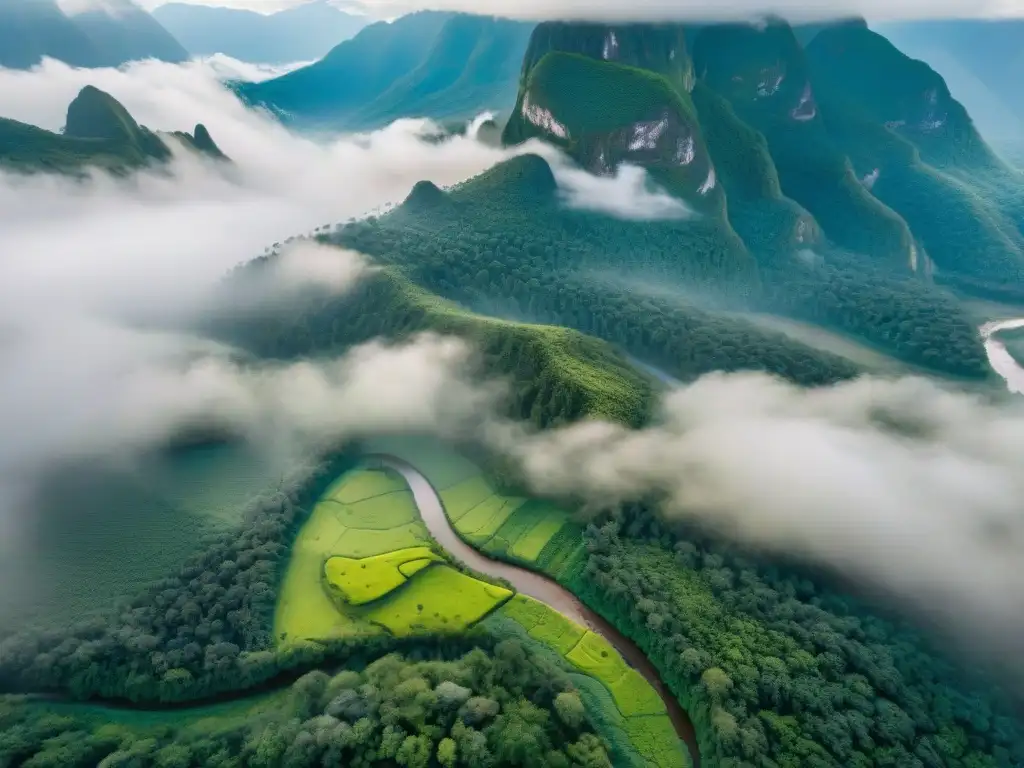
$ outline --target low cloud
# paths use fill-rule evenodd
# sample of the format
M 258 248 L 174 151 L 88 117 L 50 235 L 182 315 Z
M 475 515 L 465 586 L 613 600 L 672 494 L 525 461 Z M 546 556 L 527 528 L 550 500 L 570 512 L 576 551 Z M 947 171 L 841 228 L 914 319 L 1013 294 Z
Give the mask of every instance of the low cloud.
M 681 3 L 676 0 L 640 0 L 631 4 L 607 0 L 363 0 L 363 5 L 374 15 L 389 18 L 417 10 L 449 10 L 533 20 L 558 20 L 563 19 L 625 22 L 632 21 L 704 20 L 749 19 L 770 12 L 796 20 L 832 18 L 854 14 L 866 16 L 873 20 L 911 18 L 1020 16 L 1024 11 L 1019 0 L 981 0 L 975 3 L 964 0 L 900 0 L 896 2 L 881 0 L 847 0 L 837 3 L 820 0 L 775 0 L 769 3 L 759 0 L 707 0 Z
M 570 165 L 557 163 L 552 165 L 565 205 L 569 208 L 592 211 L 619 218 L 643 221 L 690 218 L 695 213 L 679 199 L 670 195 L 652 183 L 645 169 L 635 165 L 621 164 L 611 176 L 596 176 Z
M 421 178 L 443 186 L 462 181 L 519 152 L 540 151 L 560 169 L 568 166 L 555 150 L 535 141 L 510 153 L 461 136 L 441 142 L 423 139 L 439 129 L 427 120 L 402 120 L 380 131 L 354 136 L 303 137 L 292 133 L 265 114 L 245 108 L 223 84 L 224 68 L 210 61 L 173 65 L 150 61 L 115 69 L 79 70 L 48 59 L 31 71 L 0 70 L 1 115 L 55 130 L 63 126 L 67 105 L 84 85 L 93 84 L 119 99 L 140 123 L 159 130 L 189 130 L 202 121 L 233 164 L 214 163 L 179 148 L 169 170 L 144 171 L 119 179 L 98 172 L 80 180 L 53 175 L 23 176 L 0 170 L 0 370 L 0 429 L 7 437 L 0 445 L 0 560 L 15 570 L 29 555 L 24 524 L 33 514 L 34 491 L 58 462 L 83 459 L 120 461 L 188 429 L 206 426 L 231 430 L 275 451 L 401 420 L 436 432 L 453 419 L 450 392 L 471 406 L 483 402 L 459 384 L 461 354 L 448 342 L 422 339 L 404 349 L 371 346 L 333 364 L 281 366 L 254 363 L 239 352 L 191 333 L 211 313 L 272 311 L 308 287 L 343 294 L 373 269 L 364 255 L 292 238 L 400 202 Z M 227 296 L 222 288 L 225 274 L 274 245 L 281 257 Z M 0 590 L 18 580 L 0 578 Z
M 760 549 L 801 557 L 906 601 L 960 637 L 1012 655 L 1024 649 L 1024 577 L 1019 566 L 1024 559 L 1024 407 L 1018 402 L 993 403 L 972 395 L 947 390 L 926 378 L 866 379 L 808 391 L 761 374 L 710 375 L 666 395 L 659 424 L 637 431 L 601 422 L 587 422 L 549 433 L 529 434 L 510 424 L 491 426 L 490 443 L 516 460 L 537 492 L 577 496 L 596 508 L 646 496 L 660 498 L 667 517 L 692 520 Z

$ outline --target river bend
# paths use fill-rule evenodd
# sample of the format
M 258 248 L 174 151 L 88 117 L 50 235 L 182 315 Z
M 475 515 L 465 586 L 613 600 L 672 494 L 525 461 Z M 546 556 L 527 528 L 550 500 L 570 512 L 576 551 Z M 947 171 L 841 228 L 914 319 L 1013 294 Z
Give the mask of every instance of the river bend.
M 692 722 L 675 697 L 662 681 L 656 669 L 639 647 L 604 619 L 584 605 L 577 597 L 552 579 L 524 568 L 487 557 L 471 547 L 460 538 L 449 522 L 438 494 L 425 477 L 411 465 L 395 457 L 380 454 L 371 456 L 402 474 L 412 492 L 422 518 L 431 535 L 447 551 L 478 572 L 504 579 L 521 592 L 546 604 L 566 617 L 600 635 L 615 647 L 627 662 L 647 680 L 662 699 L 675 729 L 681 740 L 686 744 L 695 768 L 699 768 L 700 760 L 695 731 Z

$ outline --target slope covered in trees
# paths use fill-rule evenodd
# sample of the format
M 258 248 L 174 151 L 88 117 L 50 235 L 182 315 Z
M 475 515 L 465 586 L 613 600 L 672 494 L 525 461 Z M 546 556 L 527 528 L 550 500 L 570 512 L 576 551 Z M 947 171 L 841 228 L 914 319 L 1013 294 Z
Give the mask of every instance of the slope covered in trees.
M 173 154 L 165 138 L 143 126 L 138 125 L 125 108 L 110 95 L 92 86 L 85 86 L 69 106 L 64 131 L 59 134 L 13 120 L 0 118 L 0 167 L 6 166 L 20 172 L 53 171 L 61 173 L 79 173 L 90 167 L 96 167 L 118 173 L 151 164 L 168 161 Z M 169 134 L 190 149 L 215 159 L 226 159 L 205 127 L 199 123 L 192 134 L 177 132 Z
M 173 34 L 192 55 L 205 56 L 221 53 L 241 61 L 283 64 L 316 60 L 327 54 L 333 47 L 353 36 L 367 25 L 368 17 L 346 13 L 325 0 L 317 0 L 268 14 L 244 9 L 171 2 L 160 5 L 153 12 L 154 18 Z
M 187 52 L 152 16 L 129 0 L 123 0 L 77 14 L 66 14 L 55 0 L 4 0 L 0 5 L 0 66 L 24 70 L 37 64 L 46 56 L 74 66 L 91 67 L 116 66 L 134 60 L 153 58 L 171 62 L 182 62 L 188 58 Z
M 518 156 L 447 193 L 429 185 L 420 185 L 396 211 L 372 221 L 348 225 L 332 236 L 335 241 L 406 269 L 411 278 L 438 294 L 485 313 L 569 326 L 612 343 L 685 379 L 719 368 L 768 370 L 809 385 L 854 375 L 857 370 L 841 358 L 815 350 L 713 309 L 717 306 L 757 307 L 839 328 L 911 362 L 958 375 L 981 378 L 988 374 L 983 349 L 971 321 L 951 296 L 911 278 L 894 275 L 861 260 L 837 254 L 831 261 L 763 258 L 760 263 L 737 235 L 712 216 L 683 221 L 629 222 L 564 209 L 549 167 L 540 157 Z M 787 209 L 796 225 L 804 215 L 773 192 L 770 183 L 766 190 L 751 186 L 746 209 L 766 217 Z
M 559 523 L 535 556 L 525 558 L 517 544 L 527 535 L 537 500 L 515 507 L 521 488 L 513 474 L 504 476 L 505 492 L 493 491 L 494 477 L 473 476 L 473 465 L 446 446 L 392 438 L 372 444 L 375 450 L 394 452 L 420 468 L 441 492 L 446 514 L 467 543 L 493 556 L 535 569 L 557 579 L 640 646 L 695 722 L 702 764 L 713 766 L 954 766 L 1017 766 L 1024 757 L 1024 732 L 1011 703 L 993 682 L 964 675 L 954 655 L 911 626 L 888 618 L 866 603 L 842 594 L 823 575 L 738 549 L 698 528 L 668 522 L 646 504 L 631 504 L 587 521 L 567 514 L 549 501 L 543 519 Z M 503 508 L 514 510 L 474 533 L 476 510 Z M 468 485 L 485 488 L 484 501 L 467 511 L 458 490 Z M 464 465 L 456 485 L 446 478 Z
M 719 205 L 701 207 L 704 216 L 676 226 L 674 269 L 679 271 L 681 296 L 699 273 L 702 288 L 730 291 L 761 311 L 776 312 L 852 334 L 911 363 L 962 376 L 984 378 L 987 374 L 979 338 L 955 298 L 934 285 L 935 279 L 976 290 L 1013 291 L 1023 260 L 1019 179 L 993 156 L 935 72 L 906 58 L 859 22 L 823 25 L 813 31 L 807 51 L 787 23 L 775 20 L 762 25 L 712 24 L 686 30 L 658 25 L 609 26 L 542 24 L 536 30 L 525 60 L 520 98 L 504 133 L 508 143 L 538 135 L 562 147 L 593 172 L 607 173 L 623 160 L 645 166 L 656 181 L 693 204 L 703 186 L 678 182 L 686 167 L 703 164 L 715 184 Z M 673 124 L 686 125 L 685 154 L 663 153 Z M 736 260 L 757 264 L 742 291 L 733 286 Z M 619 258 L 615 263 L 635 273 L 635 262 Z M 949 338 L 956 353 L 951 359 L 942 352 Z M 659 109 L 676 117 L 651 122 Z M 678 63 L 692 53 L 693 69 Z
M 237 86 L 242 99 L 268 109 L 293 126 L 356 130 L 379 127 L 401 117 L 469 118 L 485 110 L 507 110 L 515 99 L 516 75 L 532 26 L 528 23 L 490 17 L 420 11 L 390 22 L 372 24 L 313 64 L 271 80 Z

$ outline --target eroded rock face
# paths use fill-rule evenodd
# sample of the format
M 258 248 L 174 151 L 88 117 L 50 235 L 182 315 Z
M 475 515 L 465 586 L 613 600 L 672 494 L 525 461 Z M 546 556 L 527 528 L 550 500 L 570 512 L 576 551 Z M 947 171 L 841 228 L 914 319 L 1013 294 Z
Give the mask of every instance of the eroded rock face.
M 698 76 L 717 92 L 723 95 L 741 112 L 754 110 L 777 119 L 799 122 L 813 121 L 818 117 L 819 111 L 803 51 L 791 27 L 781 21 L 764 21 L 758 24 L 725 24 L 709 26 L 701 31 L 694 44 L 694 60 Z
M 909 58 L 882 36 L 866 28 L 844 28 L 823 31 L 808 45 L 807 56 L 814 70 L 816 87 L 831 101 L 855 110 L 859 116 L 900 135 L 914 143 L 929 160 L 940 164 L 952 161 L 988 162 L 990 158 L 982 140 L 962 105 L 953 98 L 942 77 L 923 62 Z
M 697 129 L 668 109 L 664 109 L 652 119 L 636 122 L 611 132 L 589 136 L 577 158 L 584 167 L 596 174 L 611 174 L 622 162 L 671 173 L 680 181 L 687 181 L 681 191 L 688 191 L 702 197 L 707 197 L 718 188 L 717 175 Z
M 569 22 L 544 22 L 535 29 L 524 59 L 523 72 L 528 73 L 547 54 L 555 51 L 580 55 L 595 59 L 613 62 L 648 70 L 664 75 L 675 85 L 688 92 L 692 89 L 695 80 L 690 56 L 687 47 L 684 28 L 679 24 L 623 24 L 615 25 Z

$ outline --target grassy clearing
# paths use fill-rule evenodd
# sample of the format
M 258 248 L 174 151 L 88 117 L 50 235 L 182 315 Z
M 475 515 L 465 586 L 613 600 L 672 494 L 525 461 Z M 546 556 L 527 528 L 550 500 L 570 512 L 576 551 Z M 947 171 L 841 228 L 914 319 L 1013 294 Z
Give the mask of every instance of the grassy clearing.
M 344 476 L 334 483 L 324 495 L 324 498 L 343 504 L 351 504 L 390 493 L 403 491 L 407 490 L 404 482 L 401 477 L 381 472 L 365 472 L 351 477 Z
M 450 519 L 457 522 L 476 507 L 494 496 L 494 491 L 482 475 L 478 473 L 453 486 L 440 492 L 440 497 Z
M 619 755 L 619 764 L 636 764 L 627 758 L 631 752 L 642 755 L 647 764 L 661 768 L 690 765 L 688 754 L 677 736 L 660 697 L 645 679 L 628 665 L 615 649 L 602 637 L 574 623 L 532 598 L 519 594 L 502 606 L 498 614 L 521 625 L 530 637 L 555 650 L 581 673 L 573 678 L 590 710 L 596 714 L 601 732 L 610 742 Z
M 479 539 L 481 543 L 485 542 L 494 535 L 512 512 L 526 500 L 508 499 L 498 495 L 492 495 L 485 500 L 457 518 L 451 517 L 458 525 L 458 529 L 461 533 L 472 541 Z
M 405 583 L 407 579 L 428 565 L 443 560 L 428 547 L 414 547 L 367 558 L 359 559 L 337 556 L 329 558 L 324 565 L 324 577 L 328 588 L 348 605 L 361 605 L 377 600 Z
M 546 605 L 526 595 L 519 594 L 502 608 L 502 613 L 523 626 L 531 637 L 557 650 L 562 657 L 566 656 L 585 634 L 586 630 L 550 608 Z
M 445 565 L 435 565 L 421 572 L 404 586 L 395 590 L 369 608 L 364 615 L 367 620 L 383 626 L 392 634 L 403 635 L 436 631 L 462 631 L 476 623 L 514 595 L 510 590 L 478 580 Z
M 479 468 L 453 451 L 441 449 L 439 442 L 435 438 L 418 436 L 380 436 L 364 441 L 363 448 L 368 453 L 378 453 L 396 456 L 413 466 L 426 477 L 438 492 L 446 490 L 469 478 L 479 474 Z
M 364 467 L 347 473 L 328 489 L 297 536 L 280 594 L 275 620 L 275 637 L 284 642 L 389 632 L 398 636 L 431 631 L 463 631 L 512 597 L 512 592 L 463 574 L 444 564 L 444 559 L 430 547 L 433 543 L 402 477 L 388 470 Z
M 431 538 L 420 520 L 411 495 L 408 491 L 388 491 L 400 477 L 381 470 L 359 469 L 347 473 L 329 488 L 297 536 L 281 588 L 274 623 L 274 635 L 281 641 L 287 642 L 302 639 L 318 639 L 374 633 L 382 631 L 353 608 L 344 611 L 332 600 L 322 586 L 323 565 L 332 557 L 351 558 L 369 557 L 430 544 Z M 354 523 L 379 525 L 386 520 L 392 528 L 359 528 Z M 382 489 L 386 492 L 381 497 L 365 497 L 366 489 Z M 362 500 L 342 505 L 331 499 L 341 498 L 350 499 L 362 496 Z M 421 552 L 411 559 L 423 559 Z M 399 572 L 400 584 L 406 579 Z

